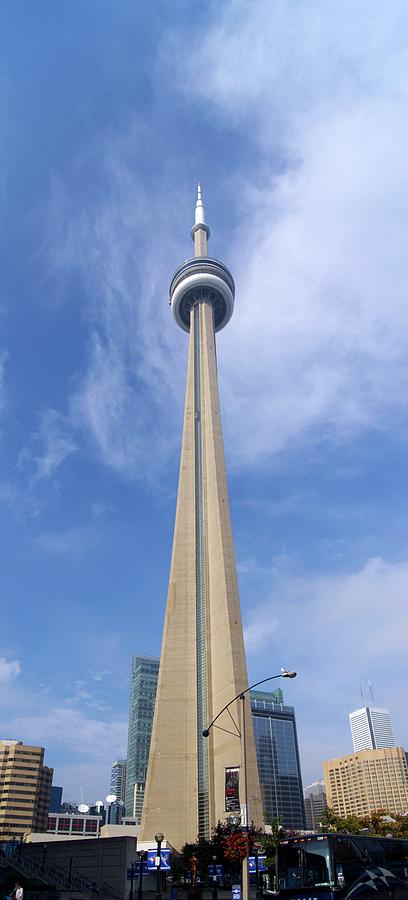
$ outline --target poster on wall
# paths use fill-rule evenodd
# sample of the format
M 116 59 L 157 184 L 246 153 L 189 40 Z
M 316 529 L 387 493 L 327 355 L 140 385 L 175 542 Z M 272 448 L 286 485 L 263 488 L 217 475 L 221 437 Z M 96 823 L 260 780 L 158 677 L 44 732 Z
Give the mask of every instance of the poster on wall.
M 240 809 L 239 794 L 239 767 L 235 767 L 233 768 L 226 768 L 225 773 L 225 811 L 228 812 L 236 811 Z

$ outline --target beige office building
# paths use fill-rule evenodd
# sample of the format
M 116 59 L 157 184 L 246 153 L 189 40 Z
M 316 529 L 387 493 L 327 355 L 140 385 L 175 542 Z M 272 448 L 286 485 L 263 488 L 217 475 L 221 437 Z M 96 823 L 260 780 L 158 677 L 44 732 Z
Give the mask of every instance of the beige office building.
M 12 740 L 0 740 L 0 840 L 5 840 L 21 836 L 32 831 L 46 832 L 53 773 L 53 769 L 43 765 L 44 749 L 36 746 L 25 745 L 21 742 Z
M 361 816 L 383 809 L 391 813 L 404 814 L 408 812 L 408 769 L 405 751 L 401 746 L 381 749 L 362 751 L 336 759 L 330 760 L 324 763 L 324 778 L 327 796 L 327 806 L 333 808 L 335 813 L 343 817 L 353 814 Z
M 238 734 L 241 700 L 231 705 L 232 720 L 226 712 L 205 737 L 203 732 L 215 716 L 248 685 L 225 467 L 217 373 L 216 335 L 229 321 L 234 307 L 234 282 L 231 274 L 223 263 L 207 255 L 208 226 L 205 222 L 203 202 L 199 188 L 192 236 L 196 255 L 181 265 L 173 277 L 170 288 L 171 308 L 177 323 L 190 336 L 183 435 L 175 526 L 167 605 L 141 827 L 141 839 L 149 839 L 160 830 L 176 849 L 200 837 L 209 838 L 217 821 L 247 805 L 249 819 L 259 825 L 262 821 L 261 797 L 249 697 L 245 704 L 246 780 L 243 774 L 244 759 Z M 245 781 L 249 789 L 245 798 Z

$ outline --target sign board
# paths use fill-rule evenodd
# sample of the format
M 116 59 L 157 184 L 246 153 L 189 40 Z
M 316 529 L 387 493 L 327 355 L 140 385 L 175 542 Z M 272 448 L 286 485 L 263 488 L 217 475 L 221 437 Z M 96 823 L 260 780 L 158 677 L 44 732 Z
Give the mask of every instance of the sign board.
M 247 827 L 248 823 L 247 818 L 247 806 L 246 804 L 242 804 L 240 810 L 241 808 L 241 827 Z
M 220 864 L 211 864 L 207 866 L 208 870 L 208 875 L 214 877 L 221 877 L 222 875 L 222 865 Z
M 155 870 L 159 867 L 158 865 L 159 859 L 157 855 L 157 848 L 148 850 L 147 863 L 147 867 L 149 871 Z M 170 870 L 170 848 L 161 849 L 160 856 L 160 869 L 164 871 Z
M 267 867 L 265 864 L 266 855 L 258 855 L 258 871 L 260 872 L 267 871 Z M 249 856 L 248 861 L 249 874 L 256 873 L 256 856 Z
M 140 860 L 138 860 L 133 863 L 133 875 L 134 879 L 140 876 Z M 143 875 L 148 875 L 149 873 L 146 860 L 143 863 Z M 127 868 L 127 880 L 131 880 L 132 876 L 131 872 L 131 868 Z
M 236 884 L 232 885 L 232 900 L 241 900 L 241 886 Z
M 232 812 L 239 809 L 239 767 L 225 768 L 225 812 Z

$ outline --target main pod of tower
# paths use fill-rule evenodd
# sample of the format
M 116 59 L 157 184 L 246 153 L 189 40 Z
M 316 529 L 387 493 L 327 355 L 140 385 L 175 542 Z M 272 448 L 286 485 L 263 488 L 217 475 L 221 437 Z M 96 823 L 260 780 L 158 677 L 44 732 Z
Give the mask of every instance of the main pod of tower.
M 189 335 L 189 353 L 180 470 L 168 595 L 140 839 L 151 839 L 159 830 L 176 849 L 200 837 L 208 838 L 216 824 L 231 812 L 231 799 L 226 797 L 226 785 L 232 770 L 242 770 L 241 744 L 228 719 L 203 738 L 203 730 L 227 703 L 248 685 L 229 506 L 219 403 L 215 334 L 227 324 L 233 312 L 235 288 L 231 273 L 223 263 L 206 255 L 209 232 L 199 186 L 192 234 L 195 255 L 177 269 L 170 284 L 170 303 L 175 320 Z M 257 824 L 262 822 L 261 798 L 250 708 L 246 703 L 246 739 L 249 818 Z M 238 722 L 239 711 L 237 702 L 231 709 L 234 720 Z

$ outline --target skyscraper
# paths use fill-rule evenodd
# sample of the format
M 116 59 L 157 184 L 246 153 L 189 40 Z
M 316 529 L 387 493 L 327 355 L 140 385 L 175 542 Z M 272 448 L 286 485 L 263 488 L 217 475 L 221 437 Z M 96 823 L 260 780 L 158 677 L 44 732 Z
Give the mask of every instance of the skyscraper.
M 124 759 L 118 759 L 113 762 L 111 766 L 110 793 L 116 795 L 118 801 L 123 801 L 125 804 L 126 792 L 126 773 L 127 761 Z
M 37 831 L 46 832 L 50 800 L 53 770 L 43 765 L 44 748 L 28 745 L 16 740 L 0 740 L 0 838 L 4 840 L 16 836 L 20 837 L 26 832 Z
M 312 783 L 304 789 L 305 810 L 306 818 L 306 828 L 313 830 L 317 830 L 327 807 L 327 803 L 326 790 L 324 781 L 320 780 Z
M 352 814 L 363 816 L 381 809 L 391 813 L 404 814 L 408 811 L 408 769 L 404 747 L 391 747 L 382 749 L 362 751 L 325 762 L 323 768 L 328 806 L 333 808 L 336 814 L 344 817 Z
M 264 813 L 266 818 L 278 818 L 286 828 L 305 828 L 305 812 L 294 707 L 284 705 L 281 690 L 272 692 L 251 691 L 250 695 L 258 765 Z
M 392 728 L 389 710 L 375 707 L 363 707 L 349 714 L 349 718 L 352 736 L 354 750 L 357 751 L 395 747 L 395 743 Z
M 111 768 L 110 789 L 109 793 L 116 796 L 116 800 L 112 805 L 109 818 L 110 824 L 119 824 L 122 817 L 125 813 L 126 787 L 126 775 L 127 761 L 123 759 L 118 759 L 112 763 Z
M 176 848 L 198 836 L 208 837 L 218 820 L 225 818 L 228 771 L 242 766 L 240 742 L 228 729 L 211 729 L 210 737 L 203 737 L 203 731 L 221 709 L 248 685 L 230 518 L 218 390 L 215 334 L 227 324 L 233 312 L 235 287 L 232 275 L 223 263 L 207 255 L 209 228 L 205 221 L 204 207 L 199 186 L 192 234 L 195 255 L 177 269 L 170 286 L 170 302 L 175 321 L 189 336 L 189 353 L 181 459 L 173 547 L 156 704 L 142 821 L 142 837 L 150 838 L 159 828 Z M 240 706 L 245 708 L 249 818 L 259 824 L 262 819 L 259 781 L 249 703 L 237 702 L 231 711 L 237 722 Z
M 152 657 L 135 655 L 132 659 L 128 736 L 128 747 L 125 798 L 126 817 L 135 817 L 140 824 L 144 799 L 145 786 L 156 694 L 159 668 L 159 659 Z M 111 791 L 118 796 L 117 790 Z

